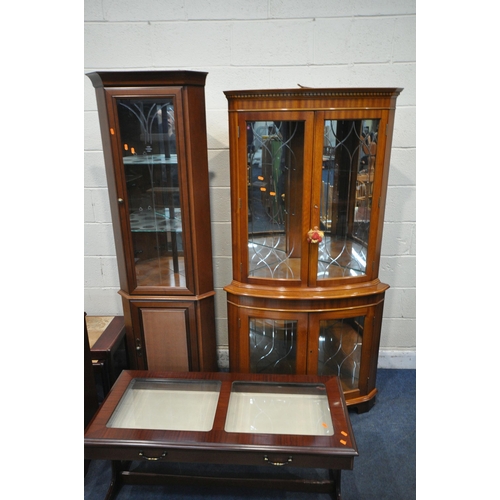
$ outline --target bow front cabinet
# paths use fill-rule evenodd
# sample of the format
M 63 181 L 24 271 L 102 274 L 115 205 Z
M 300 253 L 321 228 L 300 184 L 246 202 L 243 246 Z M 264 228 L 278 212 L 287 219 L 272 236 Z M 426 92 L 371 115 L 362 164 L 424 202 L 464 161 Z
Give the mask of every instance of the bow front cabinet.
M 212 371 L 217 369 L 212 252 L 204 88 L 207 73 L 187 71 L 124 72 L 94 72 L 87 75 L 95 86 L 120 282 L 120 293 L 123 304 L 128 350 L 132 368 L 153 370 Z
M 337 375 L 341 380 L 347 404 L 356 406 L 359 411 L 366 411 L 374 403 L 376 392 L 376 374 L 385 291 L 390 287 L 378 278 L 383 225 L 396 99 L 402 88 L 333 89 L 301 89 L 226 91 L 229 114 L 233 279 L 226 287 L 228 310 L 230 369 L 235 372 L 282 373 Z

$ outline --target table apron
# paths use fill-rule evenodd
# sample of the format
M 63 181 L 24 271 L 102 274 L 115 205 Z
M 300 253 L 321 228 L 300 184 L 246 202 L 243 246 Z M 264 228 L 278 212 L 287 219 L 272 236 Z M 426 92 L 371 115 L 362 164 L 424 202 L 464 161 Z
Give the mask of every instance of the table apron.
M 234 450 L 230 451 L 213 449 L 208 450 L 202 449 L 179 449 L 157 446 L 130 447 L 92 446 L 85 446 L 85 459 L 169 462 L 218 464 L 260 466 L 264 465 L 277 466 L 289 466 L 296 467 L 352 470 L 354 465 L 354 455 L 323 455 L 307 453 L 299 453 L 295 450 L 289 452 L 285 451 L 276 452 L 271 450 Z

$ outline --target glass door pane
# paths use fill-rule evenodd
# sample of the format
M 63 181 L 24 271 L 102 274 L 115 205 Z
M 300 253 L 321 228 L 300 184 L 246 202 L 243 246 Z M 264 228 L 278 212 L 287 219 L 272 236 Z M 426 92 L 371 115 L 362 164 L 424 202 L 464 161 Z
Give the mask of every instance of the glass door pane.
M 248 277 L 290 280 L 299 280 L 301 268 L 302 212 L 304 156 L 304 143 L 305 121 L 246 121 L 247 147 L 248 189 Z
M 350 390 L 358 388 L 360 366 L 364 323 L 364 316 L 354 318 L 321 320 L 320 324 L 318 354 L 318 375 L 333 375 L 338 376 L 341 381 L 344 390 Z
M 326 119 L 324 123 L 323 157 L 320 196 L 320 222 L 324 237 L 318 247 L 317 280 L 349 276 L 361 276 L 366 274 L 368 241 L 369 237 L 371 210 L 379 120 L 375 119 L 344 120 Z
M 173 98 L 117 98 L 117 105 L 120 133 L 120 145 L 123 159 L 130 224 L 132 235 L 134 258 L 137 286 L 186 287 L 183 251 L 182 217 L 180 200 L 174 101 Z
M 298 321 L 292 320 L 280 320 L 272 319 L 250 318 L 249 323 L 250 363 L 250 371 L 253 373 L 263 373 L 292 374 L 296 373 Z

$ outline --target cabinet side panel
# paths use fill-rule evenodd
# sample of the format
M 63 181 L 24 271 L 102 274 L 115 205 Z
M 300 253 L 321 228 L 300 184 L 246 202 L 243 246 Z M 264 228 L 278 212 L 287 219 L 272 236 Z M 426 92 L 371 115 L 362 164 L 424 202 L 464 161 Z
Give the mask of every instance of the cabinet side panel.
M 190 212 L 193 259 L 193 267 L 195 287 L 195 294 L 201 294 L 213 291 L 212 237 L 211 232 L 209 185 L 209 179 L 204 88 L 200 87 L 188 87 L 184 89 L 183 110 L 183 115 L 186 131 L 186 170 L 190 204 Z
M 142 309 L 143 330 L 148 368 L 152 370 L 189 371 L 189 362 L 187 340 L 187 334 L 186 311 L 182 309 L 170 309 L 166 310 L 164 309 Z
M 217 358 L 217 351 L 215 325 L 215 314 L 214 297 L 213 295 L 203 300 L 199 301 L 198 306 L 199 313 L 197 319 L 198 343 L 197 347 L 199 362 L 199 371 L 218 371 Z M 195 361 L 193 358 L 191 370 L 195 371 Z M 193 346 L 191 351 L 194 351 Z
M 128 292 L 130 289 L 127 279 L 127 264 L 125 255 L 124 244 L 120 224 L 120 207 L 117 200 L 119 196 L 117 194 L 118 190 L 114 167 L 112 149 L 113 149 L 110 136 L 110 119 L 113 118 L 108 116 L 108 111 L 106 99 L 106 91 L 99 87 L 96 91 L 96 97 L 98 110 L 105 169 L 110 207 L 113 224 L 112 224 L 119 275 L 120 285 L 121 289 Z

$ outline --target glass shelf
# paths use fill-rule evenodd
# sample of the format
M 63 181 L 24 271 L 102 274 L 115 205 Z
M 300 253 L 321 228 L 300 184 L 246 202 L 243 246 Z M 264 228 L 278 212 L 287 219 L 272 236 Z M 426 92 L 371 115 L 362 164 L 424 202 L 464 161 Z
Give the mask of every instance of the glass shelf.
M 177 154 L 172 154 L 168 157 L 164 154 L 147 154 L 145 155 L 140 155 L 124 156 L 123 161 L 125 165 L 148 165 L 152 164 L 161 165 L 177 165 Z
M 146 379 L 136 378 L 131 381 L 113 414 L 108 422 L 106 427 L 117 428 L 166 430 L 183 431 L 208 431 L 212 429 L 221 386 L 221 381 L 212 381 L 165 379 Z
M 182 227 L 181 212 L 180 207 L 172 210 L 175 216 L 171 218 L 168 209 L 164 209 L 163 213 L 158 210 L 154 211 L 149 209 L 135 211 L 130 214 L 130 224 L 132 232 L 182 232 Z

